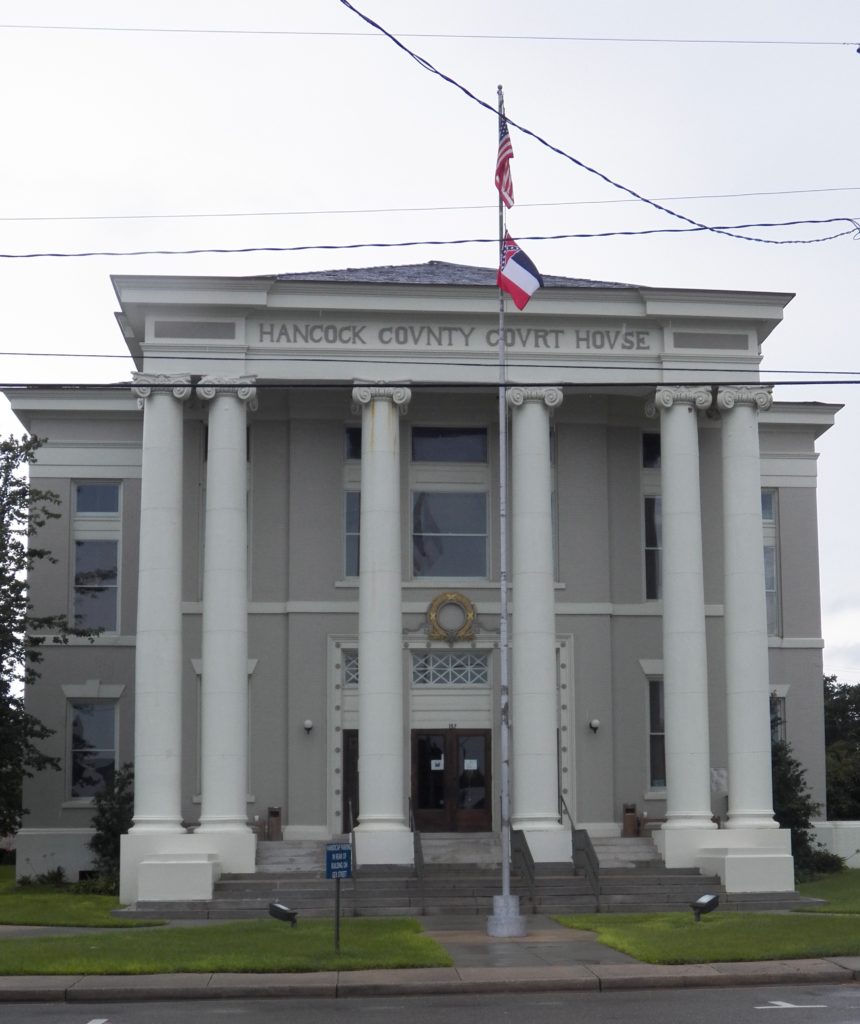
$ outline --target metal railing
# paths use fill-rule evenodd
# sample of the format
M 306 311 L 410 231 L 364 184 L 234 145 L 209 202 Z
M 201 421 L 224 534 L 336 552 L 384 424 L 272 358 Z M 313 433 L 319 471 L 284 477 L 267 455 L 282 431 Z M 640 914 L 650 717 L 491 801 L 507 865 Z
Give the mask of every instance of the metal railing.
M 600 886 L 600 871 L 599 862 L 586 829 L 576 829 L 571 813 L 561 792 L 559 796 L 560 814 L 560 821 L 566 815 L 570 824 L 571 840 L 571 853 L 574 870 L 582 872 L 588 882 L 599 908 Z
M 426 915 L 425 882 L 425 867 L 423 855 L 423 850 L 420 831 L 416 828 L 413 804 L 411 796 L 408 803 L 409 823 L 413 838 L 413 853 L 415 870 L 419 885 L 420 910 L 422 916 Z
M 532 913 L 537 913 L 536 882 L 536 876 L 535 863 L 529 847 L 527 839 L 522 830 L 511 830 L 511 857 L 514 868 L 527 882 L 532 909 Z

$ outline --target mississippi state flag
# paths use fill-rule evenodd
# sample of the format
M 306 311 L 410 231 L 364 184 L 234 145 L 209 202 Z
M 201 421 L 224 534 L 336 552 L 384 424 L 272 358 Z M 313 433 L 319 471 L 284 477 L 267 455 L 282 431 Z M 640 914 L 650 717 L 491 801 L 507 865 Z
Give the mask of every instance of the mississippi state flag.
M 500 267 L 497 274 L 497 283 L 499 288 L 511 295 L 516 306 L 520 311 L 524 308 L 536 290 L 543 285 L 543 279 L 534 264 L 507 232 L 506 232 L 502 249 Z

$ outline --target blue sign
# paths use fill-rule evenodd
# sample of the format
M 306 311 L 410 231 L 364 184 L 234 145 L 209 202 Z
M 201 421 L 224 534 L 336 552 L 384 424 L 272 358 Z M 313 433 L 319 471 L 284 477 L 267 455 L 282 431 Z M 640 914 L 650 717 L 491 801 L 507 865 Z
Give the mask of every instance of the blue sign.
M 326 879 L 350 878 L 352 874 L 352 850 L 350 844 L 327 844 L 326 849 Z

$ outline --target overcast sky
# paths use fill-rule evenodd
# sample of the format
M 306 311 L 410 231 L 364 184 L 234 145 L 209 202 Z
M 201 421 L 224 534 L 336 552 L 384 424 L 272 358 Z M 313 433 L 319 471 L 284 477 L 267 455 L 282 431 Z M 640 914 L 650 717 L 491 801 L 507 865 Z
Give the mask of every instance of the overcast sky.
M 307 245 L 493 238 L 498 223 L 492 177 L 497 141 L 495 117 L 371 30 L 337 0 L 269 0 L 125 3 L 0 0 L 0 81 L 3 157 L 0 163 L 0 253 Z M 717 4 L 631 0 L 444 0 L 408 4 L 394 0 L 355 0 L 358 7 L 491 105 L 502 82 L 509 116 L 578 159 L 647 197 L 676 197 L 666 204 L 702 222 L 722 225 L 860 215 L 856 99 L 860 82 L 860 4 L 855 0 L 722 0 Z M 849 237 L 817 245 L 763 245 L 708 234 L 529 242 L 526 251 L 544 273 L 653 285 L 795 292 L 785 320 L 765 343 L 764 377 L 820 378 L 837 370 L 858 381 L 858 243 Z M 243 275 L 438 260 L 494 266 L 492 243 L 270 254 L 0 260 L 0 379 L 3 383 L 100 382 L 127 379 L 132 369 L 117 326 L 110 273 Z M 859 493 L 860 389 L 846 383 L 777 389 L 777 398 L 845 403 L 834 428 L 820 440 L 819 501 L 826 671 L 860 683 L 860 543 L 855 532 Z M 631 230 L 678 225 L 514 130 L 516 206 L 508 218 L 513 236 Z M 816 237 L 846 226 L 761 231 L 774 239 Z M 559 37 L 733 40 L 719 43 L 584 41 Z M 0 432 L 16 427 L 4 399 Z M 91 30 L 17 28 L 13 26 L 89 26 Z M 208 32 L 108 31 L 118 27 Z M 755 45 L 751 40 L 792 41 L 799 45 Z

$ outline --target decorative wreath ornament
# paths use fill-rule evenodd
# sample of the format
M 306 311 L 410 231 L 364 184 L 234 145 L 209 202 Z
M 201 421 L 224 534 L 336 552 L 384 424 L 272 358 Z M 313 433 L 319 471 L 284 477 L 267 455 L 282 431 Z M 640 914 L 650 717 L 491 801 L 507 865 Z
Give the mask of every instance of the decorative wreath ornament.
M 429 639 L 434 640 L 442 640 L 452 644 L 457 641 L 470 641 L 474 639 L 475 608 L 471 600 L 463 594 L 456 592 L 442 592 L 428 605 L 427 618 L 429 629 Z M 442 618 L 448 621 L 443 624 Z

